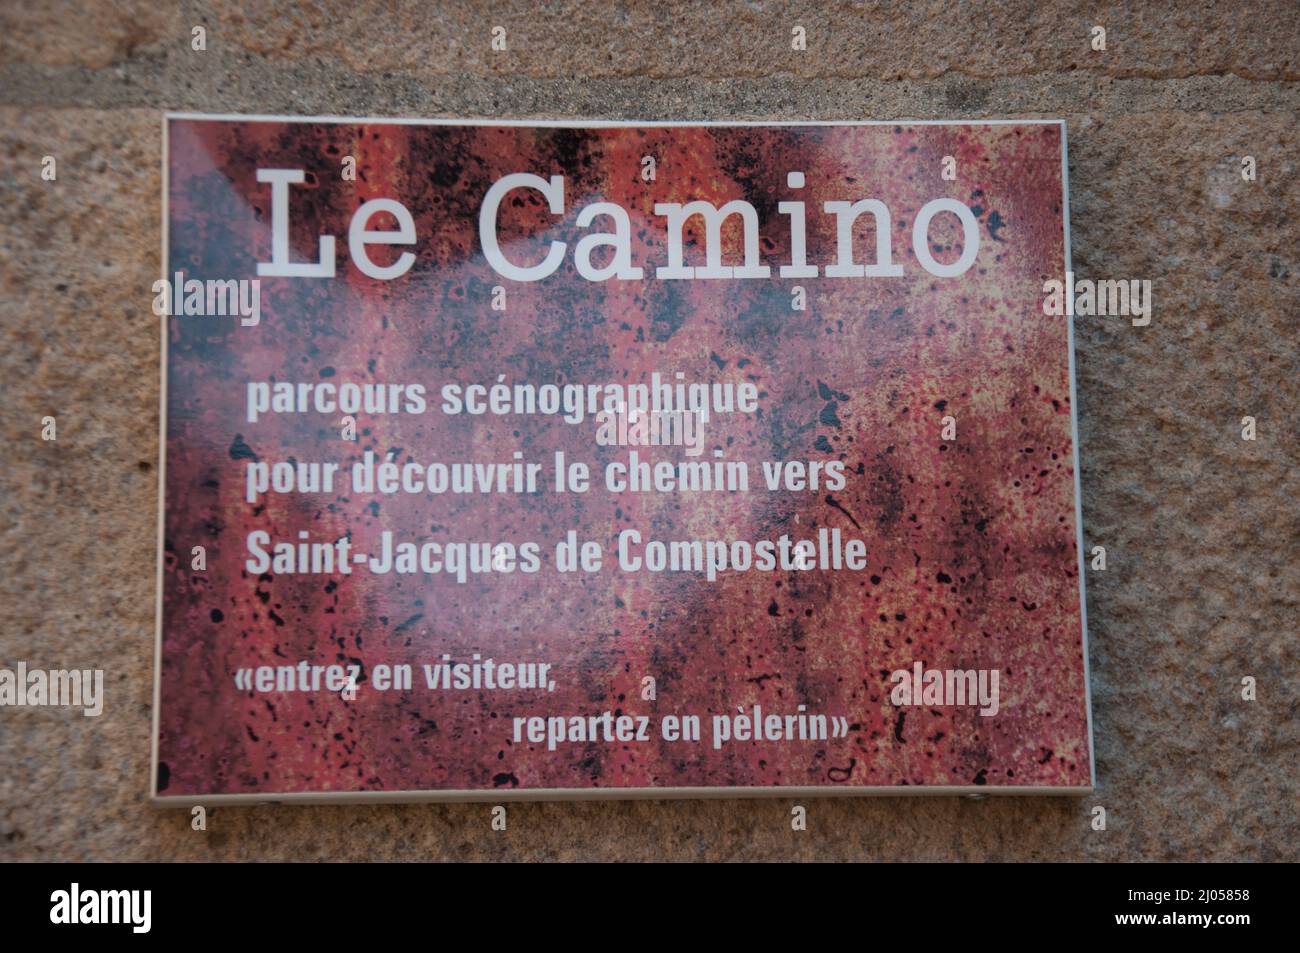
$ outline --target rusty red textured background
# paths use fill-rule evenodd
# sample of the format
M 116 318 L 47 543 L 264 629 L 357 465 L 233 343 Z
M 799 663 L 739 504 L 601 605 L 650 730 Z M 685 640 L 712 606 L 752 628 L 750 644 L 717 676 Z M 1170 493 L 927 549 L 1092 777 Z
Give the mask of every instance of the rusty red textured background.
M 332 280 L 262 279 L 262 325 L 242 329 L 234 319 L 169 318 L 159 795 L 730 786 L 1088 786 L 1090 770 L 1077 560 L 1067 321 L 1041 315 L 1042 283 L 1064 273 L 1061 130 L 1053 124 L 951 126 L 543 128 L 170 120 L 168 276 L 250 279 L 270 256 L 270 187 L 256 182 L 257 168 L 304 168 L 308 182 L 292 190 L 294 258 L 315 258 L 320 233 L 337 236 L 339 274 Z M 367 449 L 417 460 L 507 460 L 514 449 L 545 463 L 557 448 L 599 465 L 627 451 L 593 446 L 591 429 L 544 418 L 443 417 L 435 395 L 444 382 L 637 382 L 656 370 L 698 380 L 756 381 L 764 395 L 759 415 L 715 419 L 706 437 L 755 470 L 750 494 L 423 497 L 273 496 L 244 503 L 245 459 L 354 462 Z M 868 541 L 868 572 L 727 573 L 713 584 L 695 575 L 619 573 L 572 577 L 552 573 L 550 548 L 570 527 L 607 545 L 627 526 L 654 538 L 811 536 L 825 526 Z M 255 528 L 289 539 L 302 529 L 373 552 L 384 529 L 413 540 L 539 540 L 548 565 L 538 575 L 491 576 L 461 584 L 442 576 L 249 576 L 244 539 Z M 753 705 L 847 716 L 850 736 L 821 743 L 667 744 L 512 745 L 511 718 L 529 714 L 686 713 L 709 714 Z M 566 175 L 567 215 L 553 219 L 538 196 L 502 208 L 501 233 L 515 259 L 539 261 L 550 239 L 577 242 L 580 206 L 603 198 L 630 210 L 641 281 L 586 282 L 567 262 L 541 283 L 505 282 L 482 259 L 477 232 L 481 196 L 500 176 L 517 171 Z M 654 203 L 739 198 L 757 207 L 769 280 L 673 282 L 653 278 L 666 253 Z M 833 219 L 818 212 L 823 202 L 868 197 L 889 205 L 901 278 L 779 280 L 776 266 L 789 260 L 788 220 L 776 203 L 797 198 L 808 203 L 809 261 L 822 266 L 835 258 Z M 361 417 L 358 443 L 340 441 L 337 420 L 314 413 L 244 419 L 246 381 L 423 382 L 431 395 L 429 413 Z M 302 660 L 416 665 L 413 691 L 262 695 L 236 689 L 235 669 Z M 395 282 L 366 279 L 347 258 L 346 228 L 360 203 L 379 196 L 401 200 L 416 220 L 418 263 Z M 975 267 L 956 280 L 926 274 L 911 252 L 911 220 L 924 202 L 948 195 L 975 208 L 982 238 Z M 939 668 L 1001 669 L 1001 713 L 986 719 L 970 708 L 894 708 L 889 673 L 917 661 Z M 428 692 L 417 669 L 445 654 L 555 663 L 557 692 Z M 760 485 L 761 460 L 845 460 L 851 477 L 842 493 L 770 493 Z M 956 260 L 962 239 L 950 216 L 939 216 L 930 235 L 941 261 Z M 508 310 L 492 311 L 490 288 L 507 286 Z M 189 569 L 194 545 L 208 548 L 207 571 Z M 808 310 L 790 309 L 793 285 L 807 287 Z M 643 676 L 657 678 L 658 700 L 640 701 Z M 656 182 L 641 179 L 641 156 L 657 157 Z M 944 415 L 957 418 L 958 440 L 939 439 Z M 357 181 L 340 179 L 342 156 L 356 157 Z M 940 178 L 941 158 L 957 159 L 957 181 Z M 805 172 L 807 188 L 786 188 L 788 170 Z M 740 247 L 738 230 L 723 230 L 731 261 Z M 860 227 L 859 261 L 871 245 Z

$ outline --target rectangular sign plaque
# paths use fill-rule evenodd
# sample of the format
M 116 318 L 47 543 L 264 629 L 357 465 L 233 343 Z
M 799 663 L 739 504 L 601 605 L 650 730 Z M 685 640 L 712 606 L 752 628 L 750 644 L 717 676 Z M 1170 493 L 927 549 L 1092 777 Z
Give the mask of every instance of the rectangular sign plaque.
M 472 799 L 790 794 L 1084 793 L 1093 787 L 1071 322 L 1045 306 L 1045 287 L 1069 272 L 1065 128 L 1059 121 L 741 124 L 484 122 L 166 116 L 163 272 L 153 306 L 163 319 L 162 487 L 152 796 L 161 804 L 344 799 Z

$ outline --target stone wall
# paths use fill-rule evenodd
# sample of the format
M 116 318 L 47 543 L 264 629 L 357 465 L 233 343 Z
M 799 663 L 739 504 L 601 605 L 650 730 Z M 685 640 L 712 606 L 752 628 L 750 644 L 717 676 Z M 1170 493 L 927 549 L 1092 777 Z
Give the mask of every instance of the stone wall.
M 1297 475 L 1299 202 L 1300 15 L 1293 3 L 1099 3 L 1086 15 L 1057 0 L 985 4 L 555 3 L 536 13 L 528 3 L 152 3 L 141 0 L 29 3 L 0 3 L 0 328 L 0 426 L 8 449 L 0 475 L 0 665 L 100 667 L 107 672 L 107 713 L 93 720 L 61 710 L 0 710 L 0 859 L 897 859 L 938 860 L 1299 859 L 1297 641 L 1300 636 L 1300 479 Z M 157 464 L 158 337 L 149 288 L 159 271 L 161 111 L 539 118 L 746 119 L 1065 117 L 1069 126 L 1073 264 L 1079 275 L 1151 279 L 1156 311 L 1145 329 L 1112 319 L 1080 319 L 1076 338 L 1086 545 L 1107 547 L 1108 570 L 1090 573 L 1088 593 L 1098 789 L 1091 798 L 809 800 L 809 831 L 790 831 L 788 799 L 522 804 L 511 806 L 508 833 L 490 832 L 487 805 L 216 808 L 204 833 L 190 831 L 188 814 L 148 806 Z M 58 417 L 58 442 L 40 441 L 40 419 Z M 57 157 L 58 182 L 40 180 L 42 156 Z M 1240 700 L 1241 676 L 1257 678 L 1258 701 Z M 508 51 L 490 51 L 494 25 L 506 27 Z M 792 26 L 806 27 L 808 50 L 791 51 Z M 1241 440 L 1240 419 L 1257 418 L 1258 440 Z M 1241 156 L 1256 157 L 1257 181 L 1239 175 Z M 1107 808 L 1107 830 L 1090 829 L 1093 806 Z M 1105 52 L 1090 48 L 1093 25 L 1107 28 Z M 191 50 L 192 27 L 206 28 L 207 50 Z

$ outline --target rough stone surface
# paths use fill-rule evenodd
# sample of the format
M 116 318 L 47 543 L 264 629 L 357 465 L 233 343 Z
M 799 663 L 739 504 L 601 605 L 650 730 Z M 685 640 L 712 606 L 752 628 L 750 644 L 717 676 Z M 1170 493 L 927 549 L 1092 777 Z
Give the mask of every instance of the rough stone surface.
M 690 4 L 556 5 L 536 16 L 523 4 L 181 4 L 178 9 L 120 0 L 35 6 L 7 0 L 0 6 L 0 408 L 7 453 L 0 474 L 0 665 L 104 668 L 109 701 L 98 720 L 60 710 L 0 709 L 0 859 L 887 859 L 938 860 L 1299 859 L 1297 638 L 1300 633 L 1300 479 L 1298 475 L 1300 190 L 1297 186 L 1300 20 L 1292 3 L 1253 4 L 1247 15 L 1213 2 L 1103 4 L 1085 16 L 1065 2 L 1016 3 L 963 15 L 950 4 L 734 4 L 726 15 Z M 191 832 L 188 814 L 146 804 L 152 686 L 159 343 L 149 287 L 159 270 L 160 110 L 221 112 L 612 118 L 940 118 L 1062 116 L 1069 122 L 1073 260 L 1079 276 L 1151 279 L 1156 313 L 1145 329 L 1114 319 L 1079 319 L 1077 345 L 1086 544 L 1107 547 L 1108 571 L 1089 573 L 1088 607 L 1099 789 L 1091 798 L 809 800 L 809 831 L 791 832 L 788 800 L 513 804 L 508 833 L 491 833 L 486 805 L 212 809 L 207 833 Z M 809 51 L 789 51 L 791 26 L 807 27 Z M 58 442 L 40 441 L 40 419 L 57 416 Z M 1107 51 L 1090 50 L 1088 29 L 1106 26 Z M 1241 676 L 1258 679 L 1258 701 L 1240 700 Z M 492 26 L 506 27 L 508 52 L 490 51 Z M 1258 181 L 1241 180 L 1240 156 L 1257 158 Z M 42 156 L 57 157 L 58 181 L 40 180 Z M 1258 441 L 1239 438 L 1244 415 L 1258 419 Z M 190 50 L 192 26 L 207 27 L 207 50 Z M 1107 808 L 1107 831 L 1090 829 L 1093 806 Z

